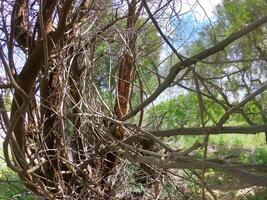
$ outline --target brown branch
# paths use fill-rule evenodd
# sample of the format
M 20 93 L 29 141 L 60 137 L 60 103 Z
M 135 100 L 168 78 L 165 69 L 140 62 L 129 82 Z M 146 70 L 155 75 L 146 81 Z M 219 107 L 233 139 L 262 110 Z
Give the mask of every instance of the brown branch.
M 266 131 L 267 129 L 267 122 L 266 124 L 249 126 L 226 126 L 219 128 L 215 126 L 205 127 L 206 134 L 210 134 L 214 135 L 221 134 L 254 134 Z M 195 128 L 181 128 L 173 129 L 158 131 L 151 131 L 152 134 L 159 137 L 167 137 L 181 135 L 203 135 L 203 129 L 198 127 L 193 127 Z
M 114 112 L 118 120 L 128 113 L 129 102 L 131 97 L 134 77 L 135 77 L 136 68 L 135 64 L 136 54 L 136 46 L 137 36 L 134 28 L 136 24 L 138 17 L 136 12 L 137 0 L 132 0 L 128 6 L 127 25 L 126 23 L 127 33 L 127 42 L 126 40 L 127 49 L 123 53 L 119 60 L 118 71 L 118 77 L 117 94 L 114 108 Z M 107 153 L 107 160 L 104 164 L 103 177 L 102 182 L 105 182 L 106 177 L 108 176 L 110 172 L 113 168 L 117 159 L 115 153 Z M 111 132 L 114 137 L 120 140 L 124 139 L 123 138 L 125 133 L 125 129 L 120 125 L 118 125 L 115 130 Z
M 52 21 L 53 13 L 58 2 L 58 0 L 52 0 L 54 1 L 45 0 L 47 1 L 43 1 L 41 2 L 45 5 L 42 5 L 39 7 L 43 9 L 39 12 L 43 14 L 39 16 L 42 16 L 43 20 L 43 24 L 44 32 L 47 33 L 51 32 L 53 29 L 52 25 Z
M 29 45 L 32 37 L 31 35 L 32 35 L 30 31 L 28 29 L 26 16 L 27 2 L 28 1 L 22 0 L 16 0 L 13 10 L 11 22 L 12 26 L 12 31 L 14 31 L 14 37 L 16 41 L 20 46 L 24 48 L 28 48 Z
M 247 34 L 267 22 L 267 16 L 266 16 L 262 18 L 249 25 L 245 26 L 245 27 L 238 31 L 233 33 L 229 36 L 220 42 L 219 42 L 214 46 L 203 51 L 190 58 L 186 59 L 182 62 L 180 62 L 172 66 L 164 82 L 160 85 L 158 87 L 151 96 L 146 99 L 143 103 L 138 106 L 131 112 L 123 117 L 122 120 L 126 120 L 132 117 L 156 99 L 173 81 L 177 75 L 182 69 L 190 66 L 212 55 L 221 51 L 230 44 L 236 40 Z
M 26 63 L 18 77 L 18 83 L 20 87 L 26 94 L 30 95 L 35 81 L 43 63 L 44 63 L 45 55 L 43 45 L 44 47 L 44 42 L 40 41 L 33 50 L 29 56 Z M 63 12 L 58 29 L 54 32 L 47 35 L 48 40 L 47 43 L 48 50 L 48 55 L 50 54 L 55 44 L 57 44 L 62 36 L 65 30 L 67 13 L 71 6 L 72 0 L 66 0 L 63 7 L 62 12 Z M 18 121 L 14 129 L 15 136 L 21 149 L 24 149 L 25 137 L 24 116 L 22 115 Z M 16 89 L 14 96 L 14 100 L 12 104 L 11 113 L 11 119 L 13 118 L 15 113 L 22 104 L 22 98 L 20 93 Z
M 238 104 L 234 106 L 225 113 L 221 118 L 218 123 L 218 126 L 221 126 L 227 121 L 231 114 L 237 111 L 243 106 L 247 103 L 255 98 L 255 97 L 263 92 L 267 89 L 267 84 L 264 85 L 254 92 L 252 93 L 246 98 Z
M 188 157 L 182 158 L 166 157 L 168 158 L 159 158 L 151 156 L 144 156 L 137 154 L 133 153 L 131 154 L 125 153 L 121 153 L 120 155 L 125 158 L 133 162 L 137 162 L 150 165 L 159 167 L 165 169 L 202 169 L 202 161 L 200 160 L 196 160 Z M 247 183 L 251 185 L 262 186 L 267 186 L 267 175 L 263 175 L 253 174 L 246 170 L 241 166 L 239 165 L 227 164 L 223 164 L 207 161 L 206 164 L 207 168 L 212 168 L 216 169 L 221 170 L 230 174 L 235 177 L 236 177 L 241 181 Z

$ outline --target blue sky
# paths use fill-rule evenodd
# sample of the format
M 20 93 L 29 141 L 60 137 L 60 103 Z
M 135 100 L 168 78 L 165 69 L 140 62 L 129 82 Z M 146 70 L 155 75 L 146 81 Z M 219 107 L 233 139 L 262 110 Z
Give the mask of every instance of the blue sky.
M 216 6 L 221 3 L 221 0 L 197 0 L 199 1 L 193 0 L 182 1 L 182 8 L 179 13 L 182 17 L 179 19 L 175 19 L 171 22 L 171 26 L 173 26 L 174 32 L 169 32 L 163 29 L 166 35 L 170 40 L 175 48 L 177 48 L 181 53 L 183 50 L 183 45 L 185 41 L 187 45 L 198 38 L 198 32 L 206 25 L 210 24 L 210 20 L 212 22 L 216 21 L 217 18 L 215 14 Z M 156 104 L 168 99 L 176 97 L 179 94 L 184 94 L 185 91 L 176 86 L 166 89 L 154 102 Z M 172 52 L 168 46 L 165 43 L 160 54 L 160 59 L 163 60 L 167 58 Z M 161 67 L 168 67 L 165 62 Z M 176 8 L 179 9 L 181 8 Z
M 217 18 L 215 14 L 216 6 L 221 3 L 221 0 L 183 0 L 181 4 L 171 9 L 177 9 L 177 12 L 179 12 L 179 17 L 175 17 L 168 25 L 165 24 L 161 27 L 165 34 L 176 48 L 180 51 L 184 50 L 178 48 L 181 47 L 185 44 L 184 43 L 188 44 L 198 38 L 198 33 L 204 26 L 209 24 L 215 22 Z M 164 60 L 173 51 L 169 51 L 169 48 L 165 45 L 161 53 L 161 60 Z

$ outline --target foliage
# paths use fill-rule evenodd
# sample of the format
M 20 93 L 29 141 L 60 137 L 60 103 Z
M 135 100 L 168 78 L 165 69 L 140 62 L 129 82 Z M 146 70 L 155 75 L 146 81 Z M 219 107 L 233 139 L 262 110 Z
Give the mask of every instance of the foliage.
M 35 195 L 31 193 L 25 188 L 23 184 L 20 180 L 16 173 L 15 173 L 7 167 L 4 161 L 0 161 L 0 199 L 3 200 L 36 200 L 38 199 Z M 0 148 L 0 154 L 2 158 L 2 148 Z M 2 147 L 2 143 L 0 143 L 1 145 Z

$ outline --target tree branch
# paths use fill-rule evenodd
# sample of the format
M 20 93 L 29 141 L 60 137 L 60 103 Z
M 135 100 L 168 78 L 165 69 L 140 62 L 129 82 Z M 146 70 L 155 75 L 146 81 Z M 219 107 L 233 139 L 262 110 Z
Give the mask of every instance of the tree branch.
M 215 135 L 220 134 L 254 134 L 266 131 L 267 129 L 267 122 L 266 124 L 249 126 L 225 126 L 220 128 L 215 126 L 205 127 L 205 130 L 207 134 L 211 134 Z M 181 135 L 203 135 L 203 131 L 202 127 L 196 127 L 192 128 L 179 128 L 166 130 L 158 131 L 151 131 L 152 134 L 159 137 L 167 137 Z
M 202 161 L 200 160 L 196 160 L 189 157 L 180 157 L 175 158 L 171 156 L 169 156 L 166 158 L 158 158 L 151 156 L 145 156 L 137 154 L 135 154 L 121 153 L 121 156 L 133 162 L 137 162 L 154 166 L 159 167 L 165 169 L 202 169 Z M 260 186 L 267 186 L 267 175 L 263 175 L 253 174 L 243 168 L 246 166 L 230 164 L 223 164 L 207 161 L 206 164 L 207 168 L 213 168 L 224 171 L 239 179 L 239 180 L 243 182 L 248 183 L 251 185 Z
M 267 22 L 267 16 L 265 16 L 251 24 L 246 26 L 240 30 L 231 34 L 231 35 L 226 38 L 214 46 L 203 51 L 190 58 L 186 59 L 182 62 L 180 62 L 176 64 L 171 67 L 169 73 L 166 78 L 164 82 L 158 86 L 158 87 L 150 97 L 149 97 L 138 106 L 131 112 L 123 117 L 121 120 L 126 120 L 132 117 L 156 99 L 173 81 L 179 72 L 183 69 L 197 63 L 198 62 L 220 51 L 221 51 L 230 44 L 236 40 L 247 34 Z

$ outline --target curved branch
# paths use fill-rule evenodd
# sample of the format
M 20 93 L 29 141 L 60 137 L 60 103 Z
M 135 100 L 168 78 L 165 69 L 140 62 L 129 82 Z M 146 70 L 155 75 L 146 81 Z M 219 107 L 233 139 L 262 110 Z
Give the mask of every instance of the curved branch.
M 43 63 L 44 63 L 45 55 L 43 45 L 44 47 L 44 41 L 40 41 L 33 50 L 29 56 L 26 63 L 18 77 L 18 83 L 21 89 L 28 95 L 31 93 L 34 83 Z M 48 55 L 50 54 L 55 44 L 57 44 L 62 36 L 65 30 L 67 13 L 71 7 L 72 0 L 66 0 L 62 9 L 62 16 L 60 21 L 61 23 L 56 31 L 51 33 L 47 35 L 47 47 Z M 21 149 L 25 148 L 24 147 L 25 133 L 23 125 L 24 123 L 24 119 L 23 115 L 21 115 L 15 126 L 14 131 L 16 138 Z M 23 103 L 23 100 L 20 92 L 16 90 L 14 95 L 14 99 L 12 103 L 11 112 L 11 119 L 13 118 L 16 112 Z
M 267 16 L 265 16 L 248 25 L 238 31 L 233 33 L 229 36 L 223 40 L 219 42 L 214 46 L 203 51 L 190 58 L 186 59 L 182 62 L 177 63 L 173 65 L 170 69 L 169 73 L 166 78 L 164 82 L 158 86 L 158 87 L 154 92 L 153 94 L 144 101 L 131 112 L 123 117 L 121 120 L 126 120 L 132 117 L 156 99 L 173 81 L 179 72 L 183 69 L 190 66 L 195 64 L 200 61 L 212 55 L 221 51 L 230 44 L 236 40 L 247 34 L 267 22 Z

